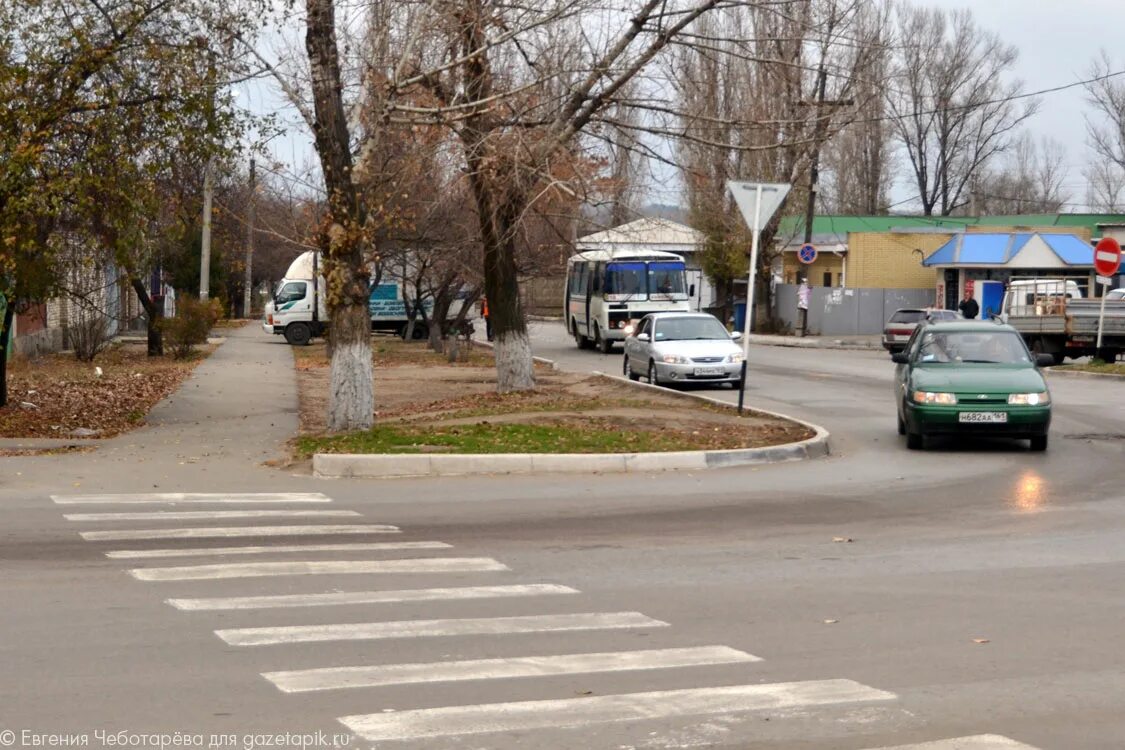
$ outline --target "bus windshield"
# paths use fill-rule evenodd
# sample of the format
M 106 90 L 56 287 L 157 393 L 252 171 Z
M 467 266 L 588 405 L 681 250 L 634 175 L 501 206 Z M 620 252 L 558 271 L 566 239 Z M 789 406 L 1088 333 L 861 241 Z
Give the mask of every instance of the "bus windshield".
M 608 300 L 611 295 L 621 299 L 644 295 L 646 291 L 645 264 L 640 262 L 634 263 L 609 263 L 606 268 L 604 291 Z
M 684 267 L 683 263 L 673 262 L 650 262 L 648 266 L 649 286 L 650 295 L 668 298 L 678 295 L 685 296 Z

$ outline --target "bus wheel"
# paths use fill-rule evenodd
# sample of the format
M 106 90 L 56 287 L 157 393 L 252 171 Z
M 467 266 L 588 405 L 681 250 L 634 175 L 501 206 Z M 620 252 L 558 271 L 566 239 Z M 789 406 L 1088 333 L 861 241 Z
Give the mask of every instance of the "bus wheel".
M 576 321 L 572 319 L 572 328 L 576 345 L 580 349 L 585 349 L 589 348 L 589 341 L 587 337 L 579 333 Z
M 599 325 L 595 323 L 594 336 L 595 347 L 603 354 L 608 354 L 612 351 L 613 343 L 608 339 L 603 337 Z
M 284 334 L 287 343 L 294 346 L 303 346 L 309 344 L 312 336 L 310 327 L 304 323 L 293 323 L 286 327 Z

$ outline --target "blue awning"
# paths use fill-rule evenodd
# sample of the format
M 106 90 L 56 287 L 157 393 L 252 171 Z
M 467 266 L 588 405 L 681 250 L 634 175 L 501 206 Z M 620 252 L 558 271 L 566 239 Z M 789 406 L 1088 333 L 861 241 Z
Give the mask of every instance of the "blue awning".
M 1093 248 L 1078 236 L 1071 234 L 1005 233 L 964 233 L 956 235 L 934 252 L 924 259 L 923 265 L 929 267 L 969 265 L 991 267 L 1004 267 L 1024 249 L 1033 238 L 1039 238 L 1067 266 L 1090 266 L 1093 262 Z

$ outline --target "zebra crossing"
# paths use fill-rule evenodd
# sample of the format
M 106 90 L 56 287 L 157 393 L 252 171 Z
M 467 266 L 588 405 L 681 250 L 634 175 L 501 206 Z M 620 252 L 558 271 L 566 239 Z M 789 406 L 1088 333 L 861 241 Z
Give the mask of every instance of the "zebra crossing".
M 519 575 L 502 562 L 489 557 L 458 556 L 454 546 L 439 540 L 331 541 L 331 537 L 403 535 L 398 526 L 365 522 L 360 512 L 321 507 L 334 501 L 321 493 L 151 493 L 52 496 L 54 503 L 83 511 L 63 513 L 68 523 L 118 527 L 78 530 L 83 539 L 90 543 L 184 541 L 192 546 L 130 547 L 121 544 L 101 551 L 108 559 L 146 567 L 123 567 L 131 578 L 173 591 L 181 582 L 220 587 L 215 596 L 172 596 L 163 601 L 184 613 L 244 612 L 250 617 L 310 609 L 331 616 L 333 607 L 366 607 L 364 621 L 311 624 L 253 624 L 213 629 L 218 639 L 230 648 L 260 648 L 284 656 L 288 647 L 303 644 L 302 668 L 265 671 L 260 676 L 291 701 L 305 694 L 372 696 L 371 712 L 337 716 L 338 721 L 359 738 L 372 742 L 416 743 L 429 749 L 439 742 L 504 733 L 532 734 L 552 730 L 588 731 L 592 739 L 604 725 L 688 720 L 764 711 L 893 704 L 896 694 L 840 677 L 808 681 L 763 683 L 754 679 L 753 666 L 763 658 L 722 644 L 701 644 L 662 648 L 599 650 L 574 647 L 599 633 L 671 633 L 675 625 L 635 611 L 585 611 L 579 603 L 567 610 L 500 616 L 400 617 L 398 606 L 429 602 L 455 608 L 481 602 L 555 603 L 554 609 L 580 601 L 580 590 L 558 583 L 486 581 L 491 575 Z M 655 688 L 662 673 L 717 665 L 745 671 L 742 684 L 686 687 L 530 700 L 417 707 L 391 711 L 379 705 L 379 688 L 622 673 L 649 674 Z M 571 634 L 567 653 L 515 653 L 481 658 L 342 664 L 336 660 L 309 667 L 308 656 L 320 644 L 370 643 L 362 652 L 368 656 L 384 642 L 517 637 L 521 635 Z M 984 734 L 869 750 L 1037 750 L 1009 738 Z M 340 576 L 341 588 L 292 593 L 222 591 L 223 583 L 274 579 L 316 582 L 320 576 Z M 433 586 L 442 576 L 484 575 L 485 582 Z M 418 578 L 428 585 L 402 588 L 400 581 Z M 147 528 L 119 528 L 125 522 L 139 522 Z M 221 525 L 233 520 L 270 525 Z M 260 561 L 266 555 L 289 559 Z M 341 553 L 350 559 L 324 559 Z M 379 580 L 396 582 L 380 588 Z

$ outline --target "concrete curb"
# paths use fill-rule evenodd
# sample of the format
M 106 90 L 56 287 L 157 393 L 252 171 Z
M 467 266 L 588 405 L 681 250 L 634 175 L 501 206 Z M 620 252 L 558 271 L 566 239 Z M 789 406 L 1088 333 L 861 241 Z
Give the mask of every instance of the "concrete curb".
M 497 474 L 567 473 L 574 474 L 607 473 L 645 473 L 680 470 L 699 470 L 797 461 L 830 455 L 829 434 L 823 427 L 781 414 L 760 409 L 752 409 L 759 413 L 796 422 L 814 431 L 814 437 L 796 443 L 760 448 L 726 450 L 613 454 L 368 454 L 317 454 L 313 456 L 313 473 L 315 478 L 398 478 L 428 476 L 455 476 Z M 662 394 L 734 408 L 730 403 L 704 396 L 680 392 L 595 372 L 595 376 L 641 388 L 650 388 Z
M 1094 373 L 1077 370 L 1059 370 L 1055 368 L 1047 368 L 1043 371 L 1048 374 L 1048 379 L 1055 376 L 1077 378 L 1084 378 L 1114 381 L 1125 381 L 1125 375 L 1121 374 L 1105 373 Z
M 791 348 L 865 351 L 878 351 L 883 350 L 881 343 L 868 343 L 840 340 L 835 340 L 828 342 L 821 340 L 811 340 L 806 338 L 771 336 L 764 336 L 757 334 L 751 334 L 750 343 L 758 345 Z

